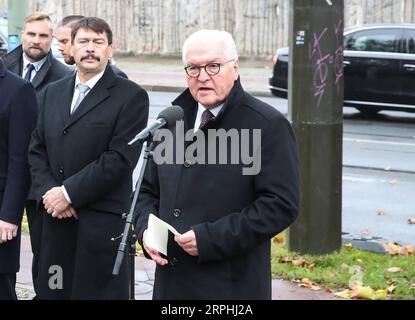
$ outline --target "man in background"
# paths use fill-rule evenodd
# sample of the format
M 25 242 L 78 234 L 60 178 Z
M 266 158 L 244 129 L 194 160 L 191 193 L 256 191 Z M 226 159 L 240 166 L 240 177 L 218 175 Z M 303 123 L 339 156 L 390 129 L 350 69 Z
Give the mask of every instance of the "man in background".
M 71 66 L 75 66 L 75 61 L 73 56 L 71 52 L 72 48 L 71 37 L 71 32 L 74 25 L 80 20 L 84 18 L 84 16 L 78 15 L 70 15 L 65 17 L 59 22 L 56 34 L 56 39 L 58 40 L 59 46 L 58 48 L 62 55 L 66 64 Z M 115 65 L 111 63 L 110 59 L 110 65 L 116 75 L 124 78 L 128 79 L 128 76 Z
M 61 63 L 53 57 L 51 50 L 51 46 L 53 38 L 53 29 L 51 20 L 49 16 L 41 13 L 36 12 L 26 17 L 23 30 L 21 36 L 23 43 L 14 50 L 3 57 L 4 64 L 8 70 L 24 78 L 28 81 L 32 83 L 38 93 L 42 91 L 48 84 L 69 75 L 71 72 L 70 68 Z

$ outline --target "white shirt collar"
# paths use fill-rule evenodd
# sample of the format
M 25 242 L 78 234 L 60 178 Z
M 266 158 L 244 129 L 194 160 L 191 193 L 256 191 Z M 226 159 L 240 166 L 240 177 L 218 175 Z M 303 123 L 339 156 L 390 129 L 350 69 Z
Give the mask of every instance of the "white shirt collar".
M 23 55 L 23 70 L 27 70 L 28 65 L 31 64 L 33 65 L 36 72 L 37 73 L 41 68 L 47 59 L 47 54 L 45 57 L 38 61 L 34 62 L 29 61 L 29 60 L 24 52 Z
M 102 72 L 90 79 L 85 83 L 82 83 L 80 79 L 79 80 L 79 76 L 78 71 L 76 74 L 75 89 L 78 84 L 83 84 L 87 85 L 90 89 L 89 91 L 93 90 L 92 89 L 102 77 L 105 71 L 105 68 Z
M 202 114 L 207 108 L 202 105 L 203 104 L 198 103 L 198 110 L 194 127 L 194 132 L 196 132 L 199 128 L 201 122 L 201 118 Z M 223 107 L 224 105 L 224 103 L 221 104 L 208 110 L 215 116 L 213 117 L 217 117 L 217 116 Z

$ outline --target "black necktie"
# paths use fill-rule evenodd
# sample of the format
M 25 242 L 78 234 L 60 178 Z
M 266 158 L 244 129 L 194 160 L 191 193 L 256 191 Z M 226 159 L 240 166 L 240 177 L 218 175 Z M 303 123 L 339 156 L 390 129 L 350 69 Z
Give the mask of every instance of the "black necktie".
M 28 64 L 27 67 L 27 71 L 25 76 L 24 79 L 30 82 L 31 82 L 31 78 L 32 72 L 35 68 L 33 64 Z
M 201 122 L 199 128 L 201 128 L 205 126 L 214 116 L 207 108 L 202 114 L 201 117 Z

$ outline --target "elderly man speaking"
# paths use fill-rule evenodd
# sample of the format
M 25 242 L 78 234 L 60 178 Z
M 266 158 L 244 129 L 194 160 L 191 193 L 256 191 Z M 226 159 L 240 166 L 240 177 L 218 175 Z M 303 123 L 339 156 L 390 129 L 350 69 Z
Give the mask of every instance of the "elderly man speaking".
M 200 149 L 189 143 L 179 146 L 180 142 L 176 137 L 172 144 L 177 148 L 202 150 L 209 159 L 226 154 L 228 163 L 195 161 L 187 158 L 182 163 L 176 159 L 175 163 L 158 164 L 157 159 L 151 162 L 146 171 L 137 208 L 136 232 L 148 258 L 152 259 L 157 263 L 153 299 L 271 299 L 271 273 L 270 254 L 271 238 L 288 227 L 296 218 L 299 205 L 299 173 L 296 141 L 290 124 L 284 116 L 272 107 L 246 93 L 242 88 L 239 75 L 239 62 L 235 42 L 229 33 L 216 30 L 201 30 L 191 35 L 185 42 L 183 48 L 183 59 L 188 87 L 173 103 L 182 107 L 184 111 L 184 129 L 195 134 Z M 148 227 L 149 212 L 154 214 L 174 227 L 181 235 L 168 238 L 167 257 L 155 250 L 148 241 Z M 218 131 L 234 133 L 230 136 L 243 136 L 243 131 L 259 131 L 261 145 L 256 147 L 251 138 L 246 146 L 237 139 L 232 139 L 225 147 L 216 145 L 218 139 L 208 139 L 209 134 Z M 237 147 L 250 150 L 257 149 L 260 169 L 254 174 L 244 174 L 242 161 L 236 164 L 233 152 Z M 192 153 L 187 151 L 186 158 Z

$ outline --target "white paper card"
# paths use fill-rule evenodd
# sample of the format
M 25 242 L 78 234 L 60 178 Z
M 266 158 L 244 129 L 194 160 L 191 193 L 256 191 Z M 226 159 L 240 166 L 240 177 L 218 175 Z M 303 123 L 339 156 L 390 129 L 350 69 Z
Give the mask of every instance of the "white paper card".
M 146 241 L 148 246 L 167 256 L 167 252 L 168 232 L 171 231 L 175 235 L 180 235 L 175 228 L 170 225 L 153 214 L 150 214 L 148 221 L 147 237 Z

